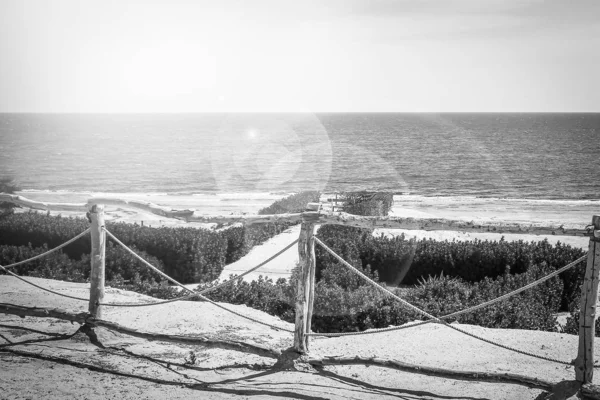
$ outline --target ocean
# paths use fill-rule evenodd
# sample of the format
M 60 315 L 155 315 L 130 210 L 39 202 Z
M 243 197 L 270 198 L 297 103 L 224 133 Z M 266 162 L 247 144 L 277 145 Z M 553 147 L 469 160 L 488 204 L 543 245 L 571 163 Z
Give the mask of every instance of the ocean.
M 227 194 L 238 200 L 267 199 L 302 190 L 318 190 L 328 193 L 356 190 L 382 190 L 395 192 L 397 204 L 426 212 L 435 208 L 446 210 L 446 216 L 470 210 L 525 213 L 524 219 L 540 210 L 556 210 L 557 218 L 566 213 L 569 220 L 591 220 L 591 212 L 600 213 L 600 182 L 597 158 L 600 153 L 600 113 L 563 114 L 547 113 L 450 113 L 446 114 L 366 113 L 292 114 L 0 114 L 0 176 L 13 176 L 26 193 L 125 193 L 130 195 L 211 196 Z

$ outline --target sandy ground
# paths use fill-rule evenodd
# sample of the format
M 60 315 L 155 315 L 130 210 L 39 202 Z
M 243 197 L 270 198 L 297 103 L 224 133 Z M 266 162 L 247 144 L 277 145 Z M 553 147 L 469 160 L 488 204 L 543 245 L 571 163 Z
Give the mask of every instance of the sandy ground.
M 308 373 L 283 371 L 272 368 L 274 360 L 232 351 L 145 341 L 97 328 L 99 343 L 92 344 L 87 336 L 78 333 L 71 337 L 61 336 L 76 333 L 79 326 L 60 320 L 0 315 L 0 350 L 14 349 L 32 354 L 27 356 L 0 351 L 0 399 L 68 398 L 173 399 L 201 398 L 214 399 L 238 398 L 353 399 L 399 398 L 404 399 L 543 399 L 543 390 L 515 384 L 502 384 L 439 378 L 376 367 L 352 366 L 331 366 Z M 574 378 L 574 368 L 513 353 L 460 334 L 443 326 L 426 325 L 421 327 L 376 335 L 311 339 L 311 353 L 323 355 L 358 355 L 391 358 L 419 365 L 464 370 L 507 372 L 541 378 L 565 385 Z M 182 302 L 146 308 L 106 308 L 104 318 L 131 328 L 152 332 L 176 334 L 202 334 L 215 338 L 238 340 L 284 349 L 292 345 L 293 335 L 258 325 L 204 303 Z M 474 326 L 461 327 L 497 341 L 539 354 L 569 361 L 576 356 L 578 338 L 574 336 L 530 331 L 486 329 Z M 46 293 L 6 276 L 0 276 L 0 302 L 29 306 L 56 307 L 72 311 L 85 311 L 88 304 Z M 263 261 L 297 238 L 299 230 L 297 225 L 254 249 L 248 255 L 224 269 L 221 279 L 240 273 Z M 257 199 L 248 210 L 248 199 L 202 198 L 208 214 L 252 213 L 272 203 L 274 198 Z M 211 226 L 173 220 L 121 208 L 107 208 L 107 220 L 157 226 Z M 263 276 L 287 278 L 298 259 L 296 246 L 249 276 L 248 281 Z M 501 235 L 442 232 L 376 230 L 375 234 L 395 235 L 404 232 L 407 236 L 430 237 L 440 240 L 500 239 Z M 62 292 L 87 298 L 89 289 L 86 285 L 33 278 L 36 282 Z M 396 215 L 422 217 L 426 216 L 468 218 L 464 211 L 446 210 L 429 215 L 424 209 L 399 207 L 394 210 Z M 144 295 L 108 288 L 105 301 L 147 302 L 151 300 Z M 226 305 L 246 315 L 290 329 L 291 325 L 258 311 L 242 306 Z M 566 243 L 587 248 L 587 238 L 549 237 L 549 241 Z M 198 198 L 178 199 L 173 208 L 197 208 Z M 542 240 L 541 236 L 505 235 L 506 240 Z M 34 355 L 78 362 L 79 366 L 66 365 L 62 362 L 34 358 Z M 194 364 L 185 364 L 191 353 L 197 358 Z M 105 372 L 91 370 L 84 365 L 105 368 Z M 160 197 L 144 199 L 164 204 Z M 162 379 L 160 385 L 144 378 Z M 113 372 L 132 374 L 137 377 L 117 375 Z M 191 389 L 182 383 L 194 384 Z
M 543 390 L 516 384 L 504 384 L 440 378 L 376 367 L 354 366 L 331 366 L 309 372 L 284 371 L 272 368 L 275 360 L 239 352 L 195 346 L 146 341 L 97 328 L 98 342 L 93 345 L 87 336 L 77 332 L 79 325 L 50 318 L 19 317 L 0 313 L 0 399 L 60 399 L 64 398 L 93 399 L 186 399 L 190 398 L 223 399 L 233 398 L 350 399 L 545 399 Z M 374 335 L 311 339 L 311 355 L 358 355 L 391 358 L 414 364 L 459 370 L 507 372 L 540 378 L 565 385 L 574 379 L 573 367 L 520 355 L 471 338 L 440 325 L 426 325 L 421 327 Z M 181 302 L 145 308 L 105 308 L 103 318 L 139 330 L 174 334 L 205 335 L 214 338 L 237 340 L 283 349 L 292 345 L 292 334 L 255 324 L 207 304 L 198 302 Z M 475 326 L 460 325 L 466 330 L 514 347 L 569 362 L 576 355 L 578 338 L 570 335 L 531 331 L 488 329 Z M 0 302 L 29 306 L 55 307 L 76 312 L 87 309 L 87 303 L 42 292 L 11 277 L 0 276 Z M 84 298 L 88 296 L 89 285 L 32 278 L 37 283 L 55 290 Z M 147 296 L 110 288 L 104 297 L 107 302 L 148 302 Z M 226 306 L 284 328 L 293 329 L 292 325 L 245 306 Z M 186 365 L 185 360 L 190 360 L 190 351 L 196 356 L 195 363 Z M 59 360 L 78 362 L 78 366 L 66 365 Z M 10 349 L 30 354 L 19 355 L 5 351 Z M 160 379 L 161 383 L 148 382 L 147 378 Z M 55 360 L 36 359 L 35 355 Z M 102 368 L 102 373 L 90 368 Z M 136 375 L 131 377 L 114 373 Z

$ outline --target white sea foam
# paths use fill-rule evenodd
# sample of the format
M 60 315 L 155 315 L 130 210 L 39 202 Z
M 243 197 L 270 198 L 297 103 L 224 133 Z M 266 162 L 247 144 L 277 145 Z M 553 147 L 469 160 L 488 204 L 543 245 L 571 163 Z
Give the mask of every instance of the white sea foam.
M 535 204 L 556 205 L 600 205 L 600 199 L 567 200 L 549 199 L 510 198 L 468 196 L 428 196 L 409 194 L 394 195 L 394 202 L 425 204 L 473 204 L 508 203 L 519 203 L 537 205 Z
M 540 223 L 555 225 L 587 225 L 591 220 L 591 216 L 600 214 L 600 200 L 561 200 L 539 199 L 509 199 L 468 196 L 424 196 L 412 194 L 408 195 L 395 195 L 392 215 L 419 218 L 442 218 L 484 222 L 501 221 L 527 224 Z M 193 209 L 202 214 L 254 214 L 291 193 L 245 192 L 174 194 L 165 192 L 129 193 L 26 189 L 17 193 L 23 196 L 38 201 L 65 203 L 75 203 L 86 202 L 91 198 L 99 197 L 120 198 L 130 200 L 141 200 L 176 209 Z M 336 197 L 334 193 L 327 193 L 320 196 L 323 202 Z

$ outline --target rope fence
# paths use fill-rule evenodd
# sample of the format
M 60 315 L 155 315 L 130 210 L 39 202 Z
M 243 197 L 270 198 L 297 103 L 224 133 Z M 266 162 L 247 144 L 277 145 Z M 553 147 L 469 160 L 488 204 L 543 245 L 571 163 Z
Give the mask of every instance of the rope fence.
M 144 307 L 165 304 L 180 301 L 188 300 L 198 296 L 198 295 L 202 295 L 229 285 L 240 280 L 245 276 L 255 271 L 273 260 L 293 246 L 298 243 L 298 238 L 275 254 L 247 271 L 230 279 L 213 286 L 191 294 L 162 301 L 146 303 L 100 303 L 100 305 L 118 307 Z
M 586 260 L 587 256 L 587 251 L 585 255 L 563 267 L 547 275 L 520 288 L 485 302 L 453 313 L 438 317 L 441 320 L 452 318 L 475 311 L 506 299 L 522 292 L 546 281 L 573 267 L 581 262 Z M 368 331 L 358 332 L 322 333 L 307 333 L 307 336 L 336 337 L 341 336 L 348 336 L 380 333 L 400 330 L 437 322 L 434 320 L 428 320 L 415 323 L 392 327 L 376 329 L 372 329 Z
M 388 289 L 383 287 L 372 280 L 338 255 L 320 240 L 315 236 L 315 242 L 317 243 L 344 265 L 356 274 L 364 279 L 368 283 L 384 293 L 398 301 L 408 308 L 436 322 L 444 325 L 456 331 L 495 346 L 521 354 L 565 365 L 572 365 L 572 362 L 567 362 L 553 358 L 539 355 L 501 344 L 464 330 L 452 325 L 447 322 L 424 311 L 406 301 L 395 294 Z M 360 332 L 363 334 L 371 334 L 371 332 Z
M 227 308 L 203 296 L 203 294 L 223 287 L 241 279 L 245 276 L 265 265 L 286 251 L 297 243 L 297 239 L 275 254 L 242 274 L 212 287 L 207 288 L 200 292 L 195 292 L 158 269 L 150 263 L 141 257 L 117 238 L 110 232 L 104 228 L 104 230 L 110 238 L 120 245 L 146 266 L 157 273 L 161 276 L 190 293 L 189 295 L 163 301 L 139 304 L 123 303 L 109 303 L 99 302 L 97 305 L 117 307 L 139 307 L 159 305 L 198 297 L 202 300 L 240 317 L 251 321 L 274 329 L 293 333 L 294 331 L 261 321 Z M 8 270 L 10 268 L 30 262 L 48 255 L 65 247 L 90 232 L 90 227 L 83 232 L 66 242 L 42 254 L 5 266 L 0 265 L 0 269 L 8 274 L 25 283 L 44 291 L 55 295 L 80 301 L 89 302 L 89 298 L 84 298 L 65 294 L 43 287 Z
M 163 272 L 142 257 L 107 230 L 104 225 L 104 204 L 93 204 L 88 215 L 92 226 L 64 243 L 39 255 L 4 266 L 0 265 L 0 270 L 21 281 L 51 294 L 89 303 L 89 313 L 80 313 L 87 316 L 85 321 L 101 320 L 101 306 L 116 307 L 145 307 L 165 304 L 197 298 L 227 312 L 252 322 L 277 330 L 294 334 L 294 350 L 302 354 L 308 354 L 308 337 L 338 337 L 375 334 L 411 328 L 431 323 L 438 323 L 462 334 L 509 351 L 547 361 L 575 367 L 576 379 L 580 382 L 591 382 L 594 365 L 595 306 L 597 302 L 598 287 L 600 279 L 600 268 L 595 267 L 600 259 L 600 250 L 596 245 L 600 240 L 600 216 L 593 216 L 593 229 L 585 228 L 585 234 L 581 229 L 558 227 L 525 227 L 537 234 L 552 233 L 590 236 L 590 251 L 567 265 L 518 289 L 479 304 L 439 317 L 433 315 L 407 301 L 386 287 L 376 282 L 345 260 L 314 235 L 314 223 L 356 226 L 384 226 L 403 229 L 421 229 L 425 226 L 430 230 L 463 230 L 526 233 L 517 225 L 482 226 L 472 223 L 465 224 L 459 221 L 398 219 L 353 216 L 349 214 L 330 215 L 321 213 L 320 203 L 309 203 L 303 213 L 292 215 L 302 221 L 301 236 L 273 255 L 241 274 L 200 290 L 194 291 Z M 585 278 L 582 287 L 578 357 L 569 362 L 519 349 L 486 338 L 445 321 L 487 307 L 521 293 L 553 278 L 588 259 Z M 427 320 L 403 325 L 359 332 L 315 333 L 310 330 L 314 299 L 316 260 L 314 256 L 314 246 L 315 242 L 344 266 L 360 277 L 367 283 Z M 272 261 L 297 244 L 300 258 L 301 277 L 297 282 L 295 330 L 283 328 L 231 309 L 208 298 L 206 294 L 240 281 L 246 276 Z M 146 267 L 183 290 L 184 295 L 170 299 L 144 303 L 107 303 L 99 301 L 104 297 L 105 260 L 104 235 L 122 247 Z M 68 295 L 42 286 L 20 276 L 9 269 L 47 256 L 69 245 L 90 232 L 92 239 L 90 286 L 90 297 L 86 298 Z M 69 313 L 48 309 L 21 310 L 3 311 L 20 315 L 47 316 L 50 310 L 63 319 Z M 261 216 L 244 219 L 253 223 L 274 221 L 274 216 Z M 348 363 L 347 357 L 333 357 L 328 363 Z M 120 327 L 130 333 L 136 331 Z M 275 216 L 277 220 L 284 216 Z
M 150 263 L 141 257 L 117 238 L 109 231 L 107 229 L 103 228 L 107 235 L 136 258 L 146 265 L 146 266 L 165 278 L 188 292 L 194 297 L 196 296 L 205 301 L 223 310 L 231 313 L 240 317 L 265 326 L 278 330 L 293 333 L 294 331 L 261 321 L 252 317 L 245 315 L 221 305 L 211 300 L 199 293 L 195 292 L 158 269 Z
M 565 364 L 565 362 L 558 360 L 536 355 L 493 342 L 455 327 L 442 320 L 459 316 L 483 308 L 511 297 L 542 283 L 582 262 L 587 258 L 587 254 L 565 266 L 541 278 L 513 291 L 478 305 L 459 311 L 439 317 L 435 317 L 405 301 L 386 288 L 376 283 L 344 260 L 320 240 L 315 237 L 315 241 L 344 265 L 386 294 L 391 296 L 405 306 L 422 315 L 431 319 L 401 326 L 376 329 L 360 332 L 320 333 L 306 332 L 306 336 L 335 337 L 352 336 L 381 333 L 405 329 L 432 323 L 440 323 L 471 337 L 523 354 Z M 244 277 L 270 262 L 293 246 L 298 243 L 298 238 L 272 256 L 250 269 L 241 274 L 212 287 L 207 288 L 199 292 L 193 291 L 161 271 L 141 257 L 117 238 L 109 230 L 103 228 L 109 237 L 124 248 L 146 266 L 190 294 L 162 301 L 147 303 L 102 303 L 98 305 L 116 307 L 143 307 L 166 304 L 198 297 L 202 300 L 240 317 L 275 329 L 290 332 L 294 331 L 269 324 L 229 309 L 203 296 L 207 293 L 221 288 L 240 280 Z M 89 299 L 65 294 L 40 286 L 6 269 L 39 259 L 61 249 L 90 232 L 89 228 L 66 242 L 46 252 L 26 260 L 20 261 L 0 268 L 8 274 L 26 283 L 44 291 L 60 296 L 81 301 L 89 301 Z
M 71 239 L 60 245 L 41 254 L 35 256 L 28 259 L 17 262 L 4 266 L 0 265 L 0 269 L 12 276 L 26 283 L 44 291 L 60 296 L 72 299 L 77 300 L 88 302 L 90 298 L 82 298 L 61 293 L 52 290 L 41 286 L 34 283 L 8 270 L 8 268 L 12 268 L 41 258 L 49 255 L 61 249 L 74 242 L 85 235 L 90 232 L 90 228 L 87 229 Z
M 75 300 L 79 300 L 87 302 L 89 302 L 89 298 L 82 298 L 61 293 L 52 290 L 47 288 L 45 288 L 30 281 L 8 270 L 4 267 L 0 265 L 0 269 L 1 269 L 8 274 L 26 283 L 44 291 L 60 296 L 73 299 Z
M 65 247 L 90 232 L 90 227 L 84 231 L 66 242 L 58 246 L 43 253 L 30 258 L 29 259 L 20 261 L 3 267 L 4 268 L 10 268 L 27 263 L 46 256 Z

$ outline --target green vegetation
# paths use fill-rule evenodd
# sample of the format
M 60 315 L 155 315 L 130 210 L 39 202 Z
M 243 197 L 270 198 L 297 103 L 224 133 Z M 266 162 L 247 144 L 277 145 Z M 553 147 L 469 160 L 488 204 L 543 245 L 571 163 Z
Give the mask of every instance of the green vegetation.
M 200 282 L 210 282 L 217 278 L 226 264 L 233 262 L 243 256 L 254 246 L 285 230 L 290 225 L 286 223 L 276 223 L 250 227 L 236 227 L 219 232 L 192 228 L 172 228 L 166 227 L 154 228 L 122 223 L 109 223 L 106 228 L 128 246 L 137 248 L 160 261 L 166 274 L 183 283 Z M 0 218 L 0 245 L 27 246 L 38 248 L 46 245 L 49 249 L 58 246 L 85 230 L 90 225 L 87 220 L 80 218 L 67 218 L 32 212 L 6 215 Z M 89 254 L 91 249 L 90 236 L 86 235 L 63 249 L 64 254 L 72 260 L 79 260 Z M 121 276 L 125 279 L 129 272 L 122 271 Z M 111 261 L 107 253 L 107 263 Z
M 546 263 L 553 271 L 584 255 L 584 250 L 559 243 L 552 245 L 546 240 L 538 242 L 529 242 L 520 241 L 508 242 L 503 239 L 499 241 L 483 241 L 479 240 L 463 242 L 453 241 L 436 241 L 431 239 L 407 240 L 404 235 L 393 237 L 373 237 L 372 230 L 339 226 L 322 226 L 317 236 L 329 247 L 354 266 L 370 270 L 384 282 L 389 283 L 396 282 L 400 270 L 408 264 L 410 269 L 401 283 L 411 285 L 417 284 L 419 280 L 429 276 L 443 276 L 460 278 L 464 281 L 473 283 L 506 275 L 525 273 L 534 266 Z M 579 292 L 585 268 L 583 263 L 559 275 L 564 288 L 560 306 L 564 310 L 572 310 L 579 298 Z M 335 274 L 345 275 L 350 274 L 339 266 L 334 258 L 317 246 L 316 251 L 317 260 L 316 271 L 317 279 L 321 279 L 327 269 L 335 270 Z
M 349 282 L 343 278 L 336 282 L 332 273 L 329 280 L 322 280 L 316 283 L 312 328 L 316 332 L 346 332 L 400 325 L 424 317 L 408 309 L 393 299 L 363 282 Z M 402 289 L 389 288 L 394 292 L 412 304 L 436 316 L 446 315 L 487 301 L 521 287 L 552 271 L 547 265 L 537 265 L 526 273 L 500 276 L 495 279 L 488 278 L 476 283 L 469 283 L 459 278 L 443 277 L 425 279 L 414 287 Z M 556 277 L 534 288 L 503 301 L 471 313 L 462 315 L 448 321 L 479 325 L 487 327 L 557 331 L 556 322 L 553 316 L 559 309 L 563 285 L 560 278 Z M 277 316 L 289 322 L 294 322 L 295 281 L 289 283 L 282 279 L 275 282 L 263 278 L 250 283 L 242 281 L 230 286 L 225 286 L 209 295 L 214 300 L 247 305 Z
M 324 226 L 319 232 L 320 238 L 357 268 L 377 282 L 379 273 L 371 267 L 379 267 L 386 258 L 393 256 L 401 260 L 411 255 L 443 267 L 448 252 L 463 254 L 462 261 L 474 265 L 475 260 L 481 261 L 481 254 L 502 255 L 504 259 L 521 260 L 521 271 L 514 273 L 518 268 L 505 268 L 501 274 L 471 281 L 459 276 L 449 276 L 441 270 L 433 276 L 420 276 L 411 287 L 389 289 L 416 306 L 436 316 L 446 315 L 498 297 L 534 281 L 581 256 L 584 251 L 559 244 L 553 247 L 546 241 L 536 243 L 514 242 L 509 247 L 505 241 L 477 241 L 473 243 L 422 241 L 424 245 L 406 246 L 403 238 L 393 240 L 373 237 L 366 231 L 353 228 Z M 317 264 L 320 272 L 315 290 L 315 300 L 312 327 L 315 332 L 343 332 L 386 327 L 424 318 L 367 284 L 324 252 L 317 249 Z M 448 320 L 488 327 L 557 331 L 555 316 L 567 299 L 578 299 L 584 265 L 580 264 L 568 273 L 562 274 L 520 294 L 482 309 Z M 215 300 L 250 306 L 280 317 L 290 322 L 294 321 L 295 277 L 291 281 L 262 279 L 250 283 L 242 281 L 222 288 L 209 295 Z M 511 257 L 512 252 L 523 257 Z M 566 331 L 575 334 L 576 330 Z
M 356 215 L 371 216 L 387 216 L 393 205 L 393 193 L 385 192 L 377 192 L 360 191 L 356 192 L 345 192 L 341 194 L 340 199 L 344 202 L 343 209 L 344 212 Z
M 583 255 L 583 250 L 560 244 L 552 245 L 546 241 L 536 242 L 477 241 L 465 242 L 424 240 L 408 240 L 402 235 L 393 238 L 373 236 L 371 230 L 329 225 L 321 227 L 317 236 L 344 259 L 382 285 L 394 283 L 389 289 L 414 305 L 436 316 L 446 315 L 500 296 L 558 269 Z M 239 259 L 253 246 L 282 231 L 288 224 L 272 224 L 253 227 L 235 227 L 219 232 L 189 228 L 152 228 L 110 222 L 106 228 L 158 268 L 181 282 L 201 281 L 199 290 L 213 285 L 225 264 Z M 315 332 L 343 332 L 385 327 L 423 318 L 364 282 L 316 245 L 317 279 L 312 327 Z M 509 299 L 449 321 L 492 327 L 557 331 L 554 313 L 567 310 L 572 312 L 564 331 L 577 334 L 577 307 L 585 266 L 581 264 L 546 282 Z M 5 215 L 0 220 L 0 264 L 4 265 L 28 258 L 63 243 L 88 227 L 88 220 L 57 217 L 31 212 Z M 251 282 L 240 281 L 210 293 L 209 297 L 214 300 L 250 306 L 292 322 L 294 318 L 296 279 L 293 275 L 290 281 L 263 279 Z M 159 298 L 171 298 L 179 295 L 167 283 L 110 240 L 107 246 L 107 285 L 147 294 Z M 81 282 L 89 278 L 90 237 L 84 237 L 56 253 L 14 269 L 18 274 Z M 284 212 L 300 212 L 311 199 L 295 197 L 286 203 L 282 200 L 277 207 Z M 411 268 L 403 278 L 404 287 L 397 288 L 399 271 L 407 267 Z M 274 205 L 269 209 L 265 214 L 277 211 Z

